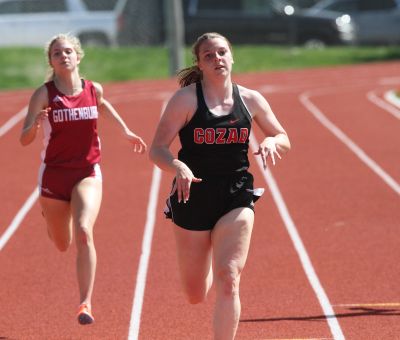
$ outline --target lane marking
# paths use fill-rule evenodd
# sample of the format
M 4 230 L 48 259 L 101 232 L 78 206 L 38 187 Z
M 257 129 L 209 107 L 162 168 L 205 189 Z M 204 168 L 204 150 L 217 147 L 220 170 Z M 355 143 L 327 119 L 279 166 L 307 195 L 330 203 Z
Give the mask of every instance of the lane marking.
M 344 144 L 366 165 L 377 175 L 394 191 L 400 196 L 400 185 L 372 159 L 355 143 L 341 130 L 334 124 L 312 103 L 310 99 L 311 94 L 309 92 L 305 92 L 299 96 L 300 102 L 312 113 L 315 118 L 333 134 Z
M 18 228 L 26 215 L 32 207 L 38 198 L 39 197 L 39 193 L 38 188 L 35 188 L 24 204 L 18 212 L 6 230 L 0 238 L 0 251 L 2 250 L 8 241 L 14 233 Z
M 27 106 L 24 107 L 24 108 L 19 111 L 21 112 L 19 112 L 10 118 L 6 123 L 1 126 L 0 127 L 0 137 L 2 137 L 4 135 L 17 124 L 26 116 L 27 112 Z
M 343 307 L 355 307 L 355 308 L 359 307 L 363 308 L 364 307 L 368 308 L 371 307 L 383 307 L 381 308 L 390 307 L 399 308 L 400 306 L 400 302 L 391 302 L 387 303 L 358 303 L 342 304 L 338 304 L 334 306 Z
M 284 94 L 296 92 L 313 91 L 317 91 L 326 92 L 333 89 L 337 91 L 341 91 L 346 92 L 350 89 L 366 87 L 371 88 L 371 84 L 382 85 L 382 82 L 374 77 L 372 79 L 370 78 L 358 79 L 355 81 L 345 82 L 341 78 L 339 84 L 333 87 L 331 82 L 323 83 L 315 87 L 315 83 L 311 84 L 307 83 L 298 84 L 294 85 L 284 85 L 278 84 L 274 85 L 273 83 L 266 85 L 262 85 L 258 87 L 258 91 L 264 93 L 268 95 L 273 94 Z
M 138 271 L 136 281 L 136 285 L 131 315 L 128 339 L 131 340 L 138 339 L 140 326 L 140 322 L 146 283 L 149 260 L 151 253 L 151 248 L 156 216 L 158 196 L 162 176 L 161 171 L 158 167 L 154 166 L 151 186 L 150 191 L 149 203 L 147 209 L 147 215 L 142 245 L 142 252 L 140 258 Z
M 299 234 L 296 226 L 291 217 L 285 202 L 281 194 L 277 184 L 269 168 L 265 171 L 260 157 L 255 157 L 256 160 L 272 195 L 281 217 L 292 241 L 308 280 L 316 295 L 321 306 L 334 339 L 337 340 L 344 340 L 345 338 L 328 297 L 325 292 L 320 282 L 312 264 L 308 254 Z M 253 134 L 250 134 L 250 145 L 253 151 L 258 151 L 258 144 Z
M 144 234 L 142 244 L 142 252 L 139 263 L 132 309 L 128 336 L 128 340 L 137 340 L 139 336 L 141 316 L 147 276 L 149 260 L 151 253 L 151 248 L 152 240 L 156 218 L 157 204 L 162 174 L 161 169 L 154 165 L 149 200 L 148 204 L 146 221 L 144 229 Z M 163 100 L 161 114 L 162 115 L 167 104 L 167 100 Z
M 386 100 L 394 106 L 400 109 L 400 98 L 396 91 L 392 90 L 391 91 L 387 91 L 384 96 L 385 100 Z
M 376 95 L 374 91 L 371 91 L 367 93 L 367 99 L 369 100 L 376 105 L 381 108 L 393 115 L 395 118 L 400 119 L 400 110 L 394 107 L 386 101 L 380 98 Z
M 27 214 L 35 202 L 38 198 L 38 191 L 36 188 L 32 193 L 14 218 L 11 223 L 3 234 L 0 238 L 0 251 L 2 250 L 8 241 L 14 233 L 18 228 L 26 214 Z M 4 124 L 0 128 L 0 138 L 4 135 L 23 119 L 27 113 L 27 106 L 26 106 L 14 115 Z

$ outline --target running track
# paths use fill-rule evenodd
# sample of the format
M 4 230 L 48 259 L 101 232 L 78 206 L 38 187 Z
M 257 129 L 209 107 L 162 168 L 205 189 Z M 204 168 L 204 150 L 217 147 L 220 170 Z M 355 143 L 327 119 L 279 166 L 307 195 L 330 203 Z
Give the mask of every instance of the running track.
M 257 185 L 269 188 L 256 206 L 256 222 L 249 259 L 241 282 L 242 313 L 237 339 L 389 340 L 400 339 L 400 183 L 400 108 L 384 100 L 385 92 L 400 87 L 400 62 L 306 70 L 237 75 L 234 81 L 262 91 L 287 130 L 292 141 L 292 151 L 268 173 L 261 171 L 256 159 L 250 158 Z M 213 293 L 204 305 L 188 306 L 180 289 L 171 226 L 162 213 L 172 176 L 161 172 L 144 157 L 134 155 L 118 131 L 100 121 L 103 151 L 104 200 L 95 231 L 98 265 L 93 304 L 96 322 L 93 326 L 80 327 L 75 318 L 78 300 L 75 272 L 75 246 L 66 253 L 58 253 L 48 239 L 37 201 L 35 187 L 41 147 L 40 139 L 28 147 L 21 147 L 18 141 L 22 112 L 32 91 L 0 92 L 0 176 L 0 339 L 140 339 L 195 340 L 210 339 Z M 150 142 L 163 105 L 177 85 L 174 80 L 119 83 L 105 85 L 106 96 L 115 106 L 133 130 Z M 260 132 L 255 129 L 254 139 L 260 139 Z

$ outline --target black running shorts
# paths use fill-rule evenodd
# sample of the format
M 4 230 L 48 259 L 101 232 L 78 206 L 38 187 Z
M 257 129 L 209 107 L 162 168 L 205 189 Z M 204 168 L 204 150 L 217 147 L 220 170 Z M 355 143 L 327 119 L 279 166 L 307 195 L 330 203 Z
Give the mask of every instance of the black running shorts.
M 254 211 L 254 203 L 259 197 L 254 194 L 253 183 L 253 175 L 246 171 L 230 175 L 202 177 L 202 183 L 191 183 L 190 195 L 189 200 L 185 203 L 178 203 L 178 196 L 176 190 L 167 200 L 167 204 L 164 212 L 167 218 L 170 218 L 177 225 L 185 229 L 199 231 L 212 229 L 219 219 L 233 209 L 241 207 L 248 207 Z M 263 191 L 263 189 L 258 189 L 258 191 Z M 172 186 L 174 187 L 175 180 Z

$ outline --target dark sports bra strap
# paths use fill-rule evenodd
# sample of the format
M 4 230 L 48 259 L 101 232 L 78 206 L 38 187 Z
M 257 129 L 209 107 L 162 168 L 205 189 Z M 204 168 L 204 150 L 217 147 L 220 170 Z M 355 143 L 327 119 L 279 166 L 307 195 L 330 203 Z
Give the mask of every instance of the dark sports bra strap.
M 232 82 L 233 92 L 233 96 L 235 97 L 239 97 L 240 99 L 240 96 L 237 84 L 233 83 Z
M 202 89 L 201 82 L 197 82 L 196 85 L 197 102 L 198 108 L 199 109 L 203 110 L 204 109 L 208 110 L 207 105 L 206 105 Z

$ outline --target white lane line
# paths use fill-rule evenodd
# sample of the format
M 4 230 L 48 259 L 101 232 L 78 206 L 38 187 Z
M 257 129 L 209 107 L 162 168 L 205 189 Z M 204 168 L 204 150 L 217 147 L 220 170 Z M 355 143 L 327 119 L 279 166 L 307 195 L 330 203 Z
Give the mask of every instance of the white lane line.
M 376 105 L 393 115 L 395 118 L 400 119 L 400 110 L 387 103 L 386 101 L 378 97 L 374 92 L 375 91 L 371 91 L 367 93 L 367 99 L 374 103 Z
M 387 173 L 372 159 L 355 143 L 341 130 L 335 125 L 313 104 L 310 99 L 311 94 L 306 92 L 306 93 L 301 94 L 299 98 L 302 104 L 313 114 L 315 118 L 333 134 L 343 143 L 365 164 L 376 174 L 393 190 L 400 196 L 400 185 Z
M 142 252 L 140 258 L 138 271 L 136 281 L 136 285 L 131 316 L 128 339 L 130 340 L 134 340 L 138 339 L 140 326 L 140 322 L 147 275 L 149 259 L 150 258 L 152 241 L 153 234 L 156 217 L 155 216 L 157 209 L 157 204 L 160 185 L 162 175 L 161 174 L 161 170 L 155 166 L 153 172 L 148 208 L 147 209 L 147 216 L 142 244 Z
M 151 246 L 155 222 L 156 220 L 157 204 L 162 174 L 161 170 L 156 166 L 154 166 L 150 191 L 149 201 L 147 211 L 146 223 L 144 229 L 144 234 L 142 244 L 142 252 L 140 258 L 138 271 L 136 281 L 135 293 L 134 296 L 129 329 L 128 340 L 138 340 L 139 335 L 141 315 L 145 290 L 149 260 L 151 253 Z M 161 115 L 162 115 L 167 104 L 167 100 L 165 99 L 162 105 Z
M 27 112 L 27 106 L 25 106 L 22 110 L 10 118 L 4 125 L 0 126 L 0 137 L 1 137 L 5 134 L 20 121 L 24 118 Z
M 0 238 L 0 252 L 6 244 L 13 234 L 18 228 L 23 219 L 38 198 L 38 192 L 36 188 L 24 204 L 4 233 Z M 27 112 L 27 106 L 26 106 L 13 116 L 4 124 L 0 128 L 0 138 L 4 135 L 24 118 Z
M 392 90 L 385 92 L 384 98 L 395 107 L 399 108 L 400 110 L 400 98 L 396 91 Z
M 2 250 L 8 241 L 14 233 L 16 231 L 26 215 L 32 207 L 38 198 L 39 195 L 37 187 L 35 189 L 26 201 L 4 233 L 0 238 L 0 251 Z
M 265 171 L 260 157 L 255 157 L 257 162 L 275 202 L 281 217 L 283 221 L 300 259 L 302 266 L 311 285 L 316 295 L 321 306 L 334 339 L 337 340 L 344 340 L 345 338 L 342 331 L 331 304 L 322 286 L 314 269 L 305 247 L 298 232 L 297 228 L 292 219 L 276 182 L 269 168 Z M 253 134 L 250 135 L 250 144 L 253 151 L 258 151 L 258 144 Z

